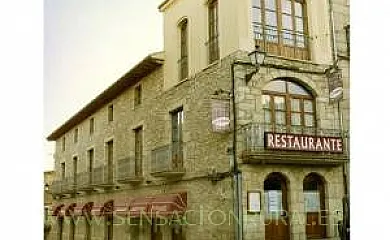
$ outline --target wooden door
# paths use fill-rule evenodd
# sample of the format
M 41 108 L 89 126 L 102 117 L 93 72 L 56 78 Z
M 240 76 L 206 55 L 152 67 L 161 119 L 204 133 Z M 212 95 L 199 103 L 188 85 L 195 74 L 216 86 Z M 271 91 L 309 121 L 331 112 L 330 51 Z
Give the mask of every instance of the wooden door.
M 325 214 L 324 183 L 321 177 L 315 174 L 309 174 L 304 180 L 303 186 L 304 194 L 305 205 L 306 219 L 306 233 L 307 239 L 326 238 L 326 224 L 325 220 L 326 218 Z
M 266 209 L 265 214 L 265 240 L 290 240 L 289 227 L 288 211 L 287 196 L 287 187 L 286 180 L 281 174 L 277 173 L 273 173 L 268 176 L 264 183 L 265 201 L 265 205 Z

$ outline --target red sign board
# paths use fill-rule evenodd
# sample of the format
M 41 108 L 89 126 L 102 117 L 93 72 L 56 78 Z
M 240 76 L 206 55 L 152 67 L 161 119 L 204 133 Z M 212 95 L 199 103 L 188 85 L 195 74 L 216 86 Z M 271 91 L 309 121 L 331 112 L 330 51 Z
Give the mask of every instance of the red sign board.
M 321 152 L 342 153 L 343 151 L 343 141 L 341 137 L 316 136 L 296 134 L 282 133 L 265 132 L 264 140 L 266 149 L 282 150 L 305 151 Z

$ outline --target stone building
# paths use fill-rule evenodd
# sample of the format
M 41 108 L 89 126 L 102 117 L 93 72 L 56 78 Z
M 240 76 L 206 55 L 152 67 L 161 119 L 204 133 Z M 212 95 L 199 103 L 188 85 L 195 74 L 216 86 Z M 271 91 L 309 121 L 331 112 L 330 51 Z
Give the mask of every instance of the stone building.
M 56 142 L 55 159 L 56 180 L 53 185 L 54 204 L 49 239 L 184 239 L 188 240 L 197 239 L 338 239 L 337 222 L 343 219 L 343 200 L 348 190 L 349 68 L 349 0 L 323 0 L 315 1 L 293 0 L 166 0 L 158 7 L 164 18 L 164 51 L 149 55 L 48 136 L 48 140 Z M 251 58 L 256 48 L 266 54 L 263 62 L 252 63 Z

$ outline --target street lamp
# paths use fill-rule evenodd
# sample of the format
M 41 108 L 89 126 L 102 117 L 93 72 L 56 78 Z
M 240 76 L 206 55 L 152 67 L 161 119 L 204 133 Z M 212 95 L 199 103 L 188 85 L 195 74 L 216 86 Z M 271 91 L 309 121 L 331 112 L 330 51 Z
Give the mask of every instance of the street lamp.
M 266 56 L 266 52 L 261 50 L 260 50 L 259 46 L 256 45 L 255 50 L 249 53 L 248 55 L 250 58 L 251 63 L 256 69 L 250 73 L 246 74 L 245 77 L 246 83 L 248 83 L 250 81 L 254 74 L 258 72 L 260 65 L 262 65 L 264 62 Z

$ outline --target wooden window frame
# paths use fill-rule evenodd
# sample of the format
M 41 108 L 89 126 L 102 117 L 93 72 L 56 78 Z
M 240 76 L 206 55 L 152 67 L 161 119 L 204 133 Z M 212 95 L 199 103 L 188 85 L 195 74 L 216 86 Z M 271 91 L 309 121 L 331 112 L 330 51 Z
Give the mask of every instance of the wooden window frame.
M 94 132 L 95 130 L 95 119 L 93 116 L 91 119 L 90 117 L 89 126 L 89 132 L 91 136 Z
M 206 43 L 208 47 L 208 60 L 209 64 L 210 64 L 216 61 L 220 58 L 218 36 L 219 35 L 218 30 L 219 32 L 218 25 L 218 0 L 213 0 L 208 3 L 208 35 L 209 39 L 207 43 Z
M 74 133 L 74 143 L 77 143 L 78 141 L 78 128 L 75 128 Z
M 281 110 L 276 110 L 274 104 L 274 96 L 284 97 L 285 101 L 285 115 L 285 124 L 287 132 L 291 132 L 293 127 L 301 127 L 302 130 L 307 129 L 316 129 L 317 125 L 316 112 L 316 106 L 315 97 L 311 94 L 302 86 L 297 83 L 281 79 L 277 79 L 285 83 L 286 92 L 279 92 L 267 90 L 262 91 L 263 96 L 265 95 L 270 96 L 270 107 L 266 110 L 270 110 L 271 114 L 271 123 L 266 123 L 271 125 L 273 130 L 275 131 L 277 125 L 276 122 L 276 116 L 275 112 Z M 288 84 L 289 82 L 293 84 L 297 85 L 305 90 L 309 95 L 301 95 L 289 93 Z M 300 106 L 300 111 L 291 111 L 291 99 L 298 99 Z M 291 125 L 292 119 L 292 113 L 300 113 L 300 125 Z M 304 100 L 310 100 L 312 103 L 312 112 L 305 112 L 304 105 Z M 309 114 L 313 116 L 313 126 L 306 126 L 305 117 Z
M 134 91 L 134 105 L 135 107 L 140 105 L 142 102 L 142 87 L 140 83 L 139 85 L 135 86 Z
M 181 168 L 183 163 L 183 130 L 184 116 L 184 112 L 183 107 L 180 107 L 170 112 L 171 116 L 171 146 L 172 162 L 173 168 Z
M 188 66 L 188 20 L 184 19 L 180 22 L 179 26 L 180 44 L 180 57 L 178 61 L 179 67 L 179 80 L 183 80 L 187 78 L 188 78 L 189 69 Z
M 143 126 L 140 126 L 133 130 L 134 132 L 134 142 L 135 162 L 135 172 L 136 176 L 141 176 L 142 174 L 143 154 Z
M 64 152 L 66 149 L 66 138 L 67 137 L 63 136 L 62 141 L 61 145 L 62 143 L 62 151 Z
M 92 182 L 92 177 L 94 165 L 95 157 L 95 153 L 94 148 L 92 148 L 87 151 L 88 159 L 88 169 L 87 169 L 89 176 L 88 182 L 91 184 Z
M 114 119 L 114 105 L 112 104 L 111 103 L 108 107 L 108 122 L 112 122 Z
M 260 13 L 260 22 L 254 20 L 256 16 L 253 16 L 251 21 L 253 29 L 255 44 L 264 50 L 270 55 L 275 55 L 293 59 L 310 60 L 310 52 L 308 26 L 307 2 L 303 0 L 286 0 L 291 2 L 291 13 L 282 13 L 282 0 L 274 0 L 275 6 L 276 6 L 275 10 L 266 9 L 265 4 L 266 0 L 252 0 L 252 16 L 256 8 Z M 275 11 L 276 17 L 276 27 L 266 24 L 266 13 Z M 284 29 L 282 20 L 284 15 L 289 15 L 293 29 Z M 292 36 L 293 45 L 284 42 L 283 34 L 288 33 Z M 302 16 L 297 15 L 295 12 L 295 3 L 299 3 L 302 4 Z M 296 24 L 297 18 L 302 18 L 303 32 L 299 31 Z M 276 32 L 276 41 L 267 40 L 271 35 L 267 31 L 272 31 L 273 28 Z M 303 38 L 303 47 L 299 46 L 298 36 Z M 260 6 L 254 6 L 253 1 L 257 1 Z M 255 31 L 256 27 L 260 28 L 259 32 Z
M 112 139 L 108 141 L 107 141 L 105 145 L 106 145 L 106 158 L 108 174 L 108 181 L 112 182 L 113 180 L 113 174 L 114 156 L 114 140 Z

